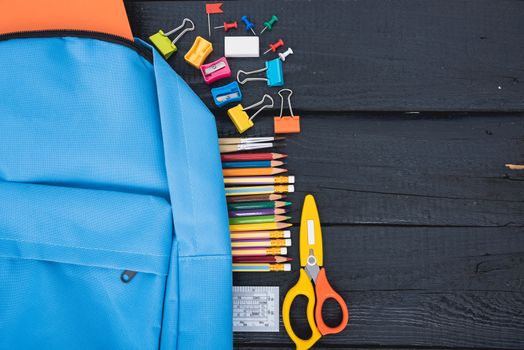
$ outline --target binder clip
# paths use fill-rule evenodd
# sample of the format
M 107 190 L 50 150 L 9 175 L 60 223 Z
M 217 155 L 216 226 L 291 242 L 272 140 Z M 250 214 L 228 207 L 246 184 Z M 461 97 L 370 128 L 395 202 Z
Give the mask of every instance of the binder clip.
M 245 108 L 240 104 L 228 110 L 227 113 L 237 129 L 239 133 L 242 133 L 250 128 L 255 124 L 251 120 L 263 110 L 267 108 L 271 108 L 274 106 L 274 102 L 273 98 L 266 93 L 260 101 Z M 263 106 L 259 109 L 250 117 L 247 115 L 246 111 L 250 109 L 258 106 L 264 103 L 264 100 L 267 98 L 272 102 Z
M 226 58 L 224 57 L 208 64 L 205 64 L 200 67 L 204 80 L 206 84 L 210 84 L 218 80 L 232 76 L 231 75 L 231 71 Z
M 197 36 L 190 50 L 185 54 L 184 58 L 187 62 L 196 68 L 199 69 L 208 56 L 213 50 L 212 44 L 210 42 L 199 36 Z
M 158 49 L 165 59 L 168 59 L 173 53 L 177 51 L 177 48 L 175 44 L 184 34 L 195 29 L 194 23 L 188 18 L 184 18 L 181 25 L 166 33 L 161 30 L 157 33 L 150 36 L 149 39 L 154 45 Z M 186 22 L 189 22 L 192 26 L 185 29 L 177 36 L 171 41 L 168 37 L 181 29 L 185 26 Z
M 227 104 L 233 102 L 240 102 L 242 99 L 242 94 L 239 87 L 238 83 L 235 81 L 220 87 L 212 88 L 211 93 L 214 101 L 217 107 L 222 107 Z
M 295 116 L 293 113 L 291 103 L 291 96 L 294 92 L 290 89 L 281 89 L 278 93 L 281 99 L 280 115 L 274 117 L 274 132 L 278 134 L 289 133 L 300 133 L 300 116 Z M 281 93 L 288 90 L 289 94 L 287 98 L 289 109 L 291 116 L 283 116 L 284 98 Z
M 237 74 L 237 80 L 241 85 L 248 81 L 266 81 L 269 87 L 282 86 L 284 85 L 284 80 L 283 73 L 282 62 L 279 58 L 268 61 L 265 62 L 265 68 L 253 71 L 247 72 L 239 70 Z M 258 73 L 266 71 L 266 78 L 254 78 L 245 78 L 244 80 L 240 80 L 240 74 L 249 75 Z

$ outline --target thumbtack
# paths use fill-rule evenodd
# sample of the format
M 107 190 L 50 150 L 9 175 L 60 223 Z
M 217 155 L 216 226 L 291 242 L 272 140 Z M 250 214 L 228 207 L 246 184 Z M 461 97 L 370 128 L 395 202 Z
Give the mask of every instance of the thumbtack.
M 252 30 L 251 31 L 256 37 L 256 34 L 254 30 L 253 31 L 254 25 L 252 22 L 250 22 L 247 16 L 242 16 L 241 19 L 244 23 L 246 26 L 246 31 Z
M 272 30 L 272 26 L 277 22 L 278 22 L 278 17 L 275 15 L 273 15 L 269 21 L 263 23 L 264 25 L 264 29 L 260 32 L 260 36 L 266 29 Z
M 282 39 L 279 39 L 278 41 L 272 44 L 269 44 L 269 46 L 270 48 L 263 53 L 264 55 L 271 51 L 274 52 L 280 47 L 281 47 L 285 44 L 284 43 Z
M 184 34 L 195 29 L 194 23 L 188 18 L 184 18 L 181 25 L 166 33 L 160 30 L 156 33 L 150 36 L 149 39 L 161 53 L 165 59 L 168 59 L 173 53 L 177 51 L 177 48 L 175 44 Z M 191 26 L 183 30 L 171 41 L 168 37 L 186 26 L 186 23 L 190 23 Z
M 236 21 L 228 23 L 226 22 L 223 23 L 223 26 L 219 26 L 213 28 L 216 30 L 217 29 L 223 28 L 226 32 L 231 29 L 237 29 L 237 21 Z
M 284 61 L 286 60 L 287 59 L 285 58 L 291 54 L 293 54 L 293 50 L 290 48 L 288 48 L 285 52 L 281 53 L 278 54 L 281 60 Z

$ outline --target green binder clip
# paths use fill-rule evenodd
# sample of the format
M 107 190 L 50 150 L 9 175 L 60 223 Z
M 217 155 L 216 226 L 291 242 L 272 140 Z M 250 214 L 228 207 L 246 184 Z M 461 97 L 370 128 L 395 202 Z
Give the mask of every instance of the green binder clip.
M 154 45 L 158 49 L 165 59 L 168 59 L 173 53 L 177 51 L 177 48 L 175 44 L 184 34 L 195 29 L 194 23 L 188 18 L 184 18 L 183 22 L 181 25 L 166 33 L 161 30 L 154 34 L 149 37 L 149 39 Z M 168 37 L 183 28 L 188 21 L 191 26 L 185 29 L 172 40 Z

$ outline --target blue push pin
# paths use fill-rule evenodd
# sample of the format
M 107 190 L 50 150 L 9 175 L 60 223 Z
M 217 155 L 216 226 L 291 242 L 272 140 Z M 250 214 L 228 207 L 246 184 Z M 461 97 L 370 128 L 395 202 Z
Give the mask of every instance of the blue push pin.
M 244 23 L 246 26 L 246 31 L 252 30 L 251 31 L 256 37 L 256 34 L 254 30 L 253 31 L 254 25 L 252 22 L 250 22 L 247 16 L 242 16 L 241 19 Z

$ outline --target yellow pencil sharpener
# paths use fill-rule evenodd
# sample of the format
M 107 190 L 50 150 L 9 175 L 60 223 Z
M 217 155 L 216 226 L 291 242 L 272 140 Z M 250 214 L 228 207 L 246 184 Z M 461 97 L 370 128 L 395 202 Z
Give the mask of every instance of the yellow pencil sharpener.
M 236 106 L 229 109 L 227 113 L 233 123 L 237 129 L 239 133 L 242 133 L 254 126 L 252 119 L 264 109 L 268 108 L 272 108 L 274 106 L 274 102 L 273 98 L 269 95 L 265 94 L 262 99 L 258 102 L 251 105 L 245 108 L 240 104 L 236 105 Z M 250 109 L 258 106 L 263 104 L 266 98 L 270 100 L 270 103 L 267 104 L 258 109 L 250 118 L 246 112 L 246 111 Z
M 204 62 L 209 55 L 213 50 L 213 46 L 210 42 L 199 36 L 197 36 L 190 50 L 185 54 L 184 58 L 189 64 L 198 69 L 200 69 L 200 67 Z
M 153 44 L 159 51 L 165 59 L 168 59 L 171 55 L 177 51 L 177 47 L 165 33 L 160 29 L 159 32 L 150 36 L 149 39 Z

